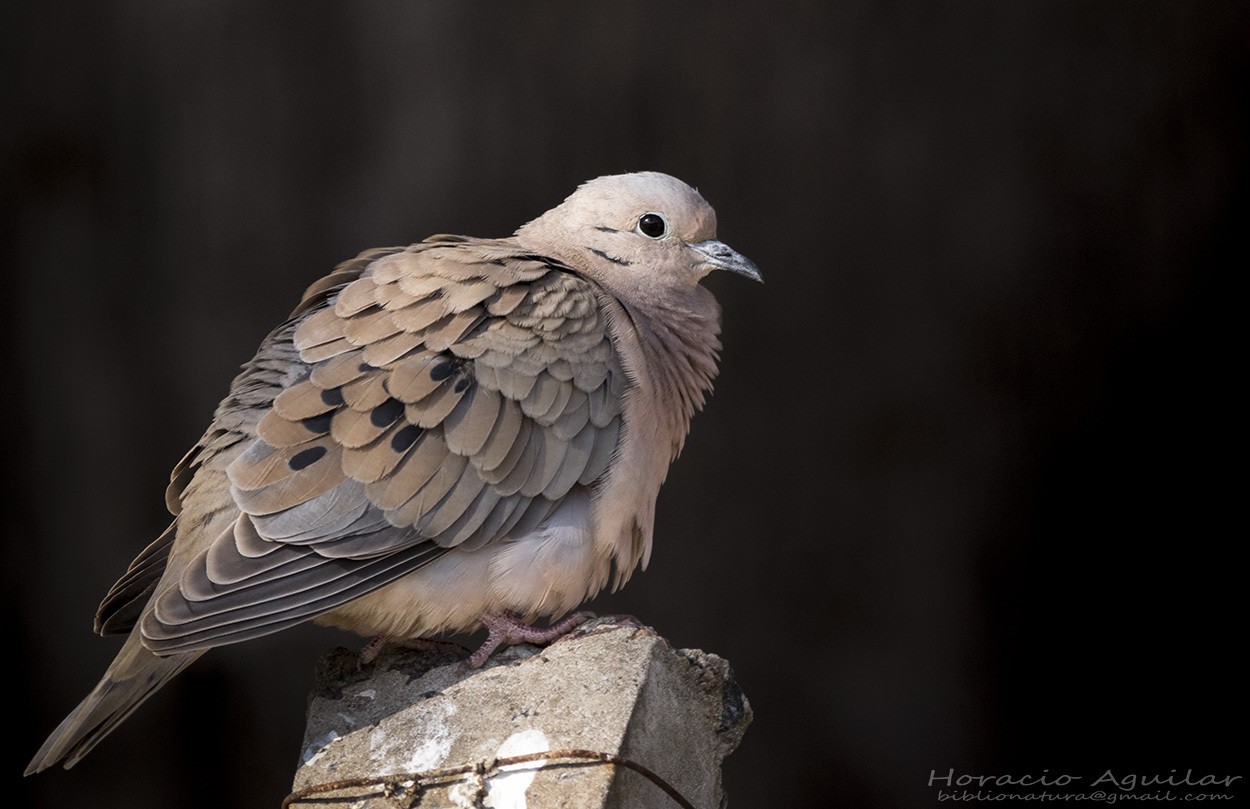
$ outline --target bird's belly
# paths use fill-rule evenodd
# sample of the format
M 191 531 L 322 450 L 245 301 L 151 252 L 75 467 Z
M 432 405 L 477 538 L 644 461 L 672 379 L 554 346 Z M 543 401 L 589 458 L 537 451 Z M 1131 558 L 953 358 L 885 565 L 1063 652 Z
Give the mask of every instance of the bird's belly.
M 427 636 L 446 631 L 470 631 L 478 626 L 481 613 L 509 610 L 531 620 L 541 615 L 559 617 L 599 591 L 607 579 L 610 561 L 598 558 L 590 535 L 590 495 L 580 491 L 571 494 L 540 528 L 524 536 L 501 539 L 473 551 L 453 549 L 433 562 L 385 587 L 318 617 L 317 622 L 333 625 L 365 635 L 403 638 Z

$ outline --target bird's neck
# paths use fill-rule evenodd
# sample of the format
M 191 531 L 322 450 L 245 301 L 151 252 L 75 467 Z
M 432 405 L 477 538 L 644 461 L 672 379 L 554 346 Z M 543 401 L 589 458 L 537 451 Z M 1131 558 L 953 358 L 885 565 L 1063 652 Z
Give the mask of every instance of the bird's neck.
M 697 285 L 693 290 L 669 296 L 655 296 L 641 302 L 622 300 L 629 319 L 628 326 L 633 333 L 642 358 L 641 369 L 629 369 L 639 387 L 638 395 L 650 398 L 650 420 L 661 432 L 671 449 L 671 460 L 676 458 L 682 449 L 694 413 L 702 408 L 717 372 L 720 327 L 719 308 L 711 294 Z

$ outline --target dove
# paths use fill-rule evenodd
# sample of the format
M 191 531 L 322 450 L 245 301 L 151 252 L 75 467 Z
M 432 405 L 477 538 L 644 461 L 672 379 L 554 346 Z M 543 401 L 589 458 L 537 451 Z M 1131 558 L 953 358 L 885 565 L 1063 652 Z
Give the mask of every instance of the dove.
M 373 637 L 363 656 L 387 642 L 414 643 L 444 632 L 488 631 L 469 664 L 480 667 L 501 644 L 553 642 L 588 617 L 572 610 L 610 584 L 617 589 L 651 558 L 656 497 L 717 374 L 720 309 L 700 280 L 717 269 L 762 281 L 757 266 L 716 238 L 717 216 L 698 191 L 665 173 L 643 172 L 588 180 L 562 203 L 501 239 L 437 235 L 411 246 L 368 250 L 309 286 L 290 318 L 271 332 L 233 382 L 205 434 L 173 470 L 165 500 L 175 520 L 132 564 L 105 597 L 95 618 L 96 632 L 129 636 L 98 685 L 46 740 L 25 772 L 75 764 L 154 692 L 210 648 L 258 637 L 310 620 Z

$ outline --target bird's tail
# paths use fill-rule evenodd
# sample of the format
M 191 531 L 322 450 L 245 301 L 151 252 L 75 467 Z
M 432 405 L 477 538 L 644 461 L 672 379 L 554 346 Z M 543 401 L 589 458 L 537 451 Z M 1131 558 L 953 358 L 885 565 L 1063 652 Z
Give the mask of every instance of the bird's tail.
M 184 668 L 200 656 L 201 651 L 158 657 L 143 646 L 136 627 L 103 677 L 87 697 L 57 727 L 35 755 L 25 771 L 26 776 L 37 773 L 63 761 L 67 769 L 75 764 L 134 711 L 138 706 Z

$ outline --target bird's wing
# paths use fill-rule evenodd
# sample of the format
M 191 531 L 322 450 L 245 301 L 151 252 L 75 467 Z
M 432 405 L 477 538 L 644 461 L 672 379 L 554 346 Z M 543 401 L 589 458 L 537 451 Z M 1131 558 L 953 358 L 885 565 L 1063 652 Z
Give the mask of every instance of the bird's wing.
M 99 607 L 95 618 L 94 629 L 98 634 L 105 635 L 128 633 L 139 619 L 164 572 L 170 550 L 175 538 L 177 524 L 175 520 L 163 533 L 137 556 L 125 573 L 109 590 Z
M 166 504 L 175 521 L 139 554 L 102 600 L 95 618 L 95 631 L 102 635 L 129 633 L 136 624 L 164 574 L 177 532 L 184 494 L 205 461 L 249 438 L 249 431 L 242 428 L 248 413 L 271 404 L 287 373 L 292 351 L 274 356 L 265 350 L 276 346 L 304 313 L 326 305 L 327 299 L 347 284 L 359 278 L 369 265 L 381 257 L 402 251 L 403 247 L 374 248 L 338 265 L 333 272 L 319 279 L 308 288 L 288 321 L 271 334 L 256 357 L 245 365 L 209 429 L 173 469 L 166 492 Z
M 196 650 L 265 634 L 320 614 L 399 578 L 454 547 L 473 549 L 500 537 L 536 526 L 574 486 L 592 484 L 605 472 L 617 446 L 626 378 L 609 336 L 607 318 L 590 283 L 550 260 L 524 253 L 510 242 L 437 237 L 372 262 L 359 277 L 308 310 L 291 334 L 306 375 L 279 394 L 257 426 L 258 436 L 226 470 L 241 517 L 188 566 L 178 583 L 158 595 L 141 623 L 146 645 L 159 653 Z

